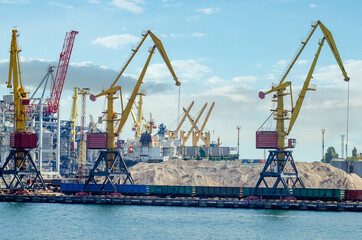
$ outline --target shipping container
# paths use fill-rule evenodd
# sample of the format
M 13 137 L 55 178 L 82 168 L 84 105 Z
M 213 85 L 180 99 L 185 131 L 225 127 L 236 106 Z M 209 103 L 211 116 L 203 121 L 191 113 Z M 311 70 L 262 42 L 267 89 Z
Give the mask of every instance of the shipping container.
M 265 149 L 277 149 L 278 147 L 278 132 L 276 131 L 257 131 L 256 134 L 256 148 Z
M 87 149 L 106 149 L 107 147 L 107 134 L 105 133 L 90 133 L 88 134 L 87 135 Z
M 27 149 L 32 148 L 36 148 L 37 146 L 37 135 L 34 133 L 12 133 L 10 136 L 10 145 L 12 148 Z

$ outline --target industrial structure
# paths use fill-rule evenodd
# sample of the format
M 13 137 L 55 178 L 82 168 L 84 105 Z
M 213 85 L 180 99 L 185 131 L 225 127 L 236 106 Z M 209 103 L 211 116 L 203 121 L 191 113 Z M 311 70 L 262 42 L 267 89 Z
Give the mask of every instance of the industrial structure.
M 294 188 L 299 185 L 304 188 L 303 182 L 298 173 L 291 151 L 286 149 L 295 147 L 296 139 L 289 139 L 286 144 L 287 137 L 291 131 L 297 118 L 307 91 L 315 91 L 317 86 L 309 85 L 322 47 L 325 40 L 326 40 L 342 72 L 345 81 L 348 82 L 349 80 L 331 33 L 320 21 L 312 24 L 312 28 L 308 34 L 307 39 L 301 45 L 278 85 L 272 87 L 269 91 L 263 92 L 259 92 L 259 96 L 262 100 L 268 94 L 273 93 L 273 102 L 277 103 L 276 109 L 272 109 L 267 121 L 272 115 L 276 121 L 276 131 L 267 131 L 261 130 L 266 120 L 256 133 L 256 148 L 265 149 L 276 149 L 269 151 L 269 155 L 264 168 L 261 173 L 258 181 L 254 190 L 254 195 L 262 195 L 259 189 L 261 182 L 266 186 L 268 195 L 284 195 L 290 196 L 289 187 Z M 292 86 L 290 81 L 284 81 L 313 34 L 319 25 L 324 36 L 319 43 L 319 46 L 301 91 L 295 105 L 293 104 L 292 91 Z M 290 95 L 291 109 L 290 112 L 284 108 L 284 97 Z M 276 192 L 278 185 L 280 185 L 287 190 L 282 194 Z M 290 121 L 287 130 L 285 128 L 285 121 Z
M 14 131 L 10 136 L 10 145 L 11 149 L 7 158 L 0 170 L 0 177 L 4 184 L 6 189 L 22 189 L 45 188 L 43 179 L 29 151 L 37 147 L 37 135 L 28 131 L 26 124 L 27 119 L 26 106 L 28 106 L 30 102 L 22 83 L 19 56 L 20 49 L 18 49 L 17 38 L 18 37 L 17 30 L 13 29 L 12 32 L 12 36 L 10 49 L 9 76 L 7 84 L 7 87 L 13 89 L 14 111 Z
M 129 58 L 114 82 L 113 83 L 108 90 L 104 90 L 97 95 L 90 95 L 91 100 L 95 101 L 98 97 L 106 95 L 107 101 L 107 116 L 106 120 L 107 124 L 106 133 L 92 133 L 87 135 L 87 149 L 107 149 L 105 150 L 101 150 L 98 158 L 89 174 L 89 176 L 84 186 L 84 191 L 86 191 L 89 183 L 94 182 L 98 190 L 103 191 L 106 184 L 111 184 L 112 188 L 110 191 L 117 191 L 113 179 L 117 178 L 120 182 L 120 178 L 124 178 L 123 184 L 128 181 L 133 185 L 133 180 L 124 161 L 124 160 L 116 148 L 115 139 L 121 132 L 130 114 L 136 98 L 138 94 L 146 72 L 155 49 L 156 47 L 172 75 L 178 87 L 181 83 L 178 80 L 166 53 L 161 41 L 149 30 L 143 34 L 144 35 L 140 42 Z M 140 75 L 131 95 L 125 108 L 123 108 L 123 102 L 122 98 L 121 87 L 116 85 L 119 79 L 149 34 L 155 45 L 151 49 L 147 60 Z M 119 91 L 120 93 L 121 107 L 122 109 L 121 118 L 117 120 L 117 115 L 114 111 L 114 100 L 118 98 L 114 95 Z M 104 179 L 103 183 L 99 186 L 96 181 L 101 177 L 105 178 Z M 117 128 L 115 130 L 115 123 L 118 122 Z

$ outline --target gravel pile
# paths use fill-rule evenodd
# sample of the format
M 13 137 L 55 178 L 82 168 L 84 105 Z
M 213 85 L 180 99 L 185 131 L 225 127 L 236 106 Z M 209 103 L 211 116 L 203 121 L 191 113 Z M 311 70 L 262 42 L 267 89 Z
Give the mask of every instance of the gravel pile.
M 139 163 L 129 169 L 136 184 L 167 185 L 183 185 L 214 186 L 240 186 L 253 187 L 258 180 L 264 165 L 244 165 L 236 163 L 225 164 L 206 161 L 201 161 L 191 160 L 187 161 L 181 160 L 172 160 L 161 163 Z M 341 170 L 330 165 L 319 162 L 308 163 L 304 162 L 297 162 L 296 164 L 299 172 L 306 187 L 311 188 L 331 188 L 354 189 L 362 189 L 362 178 L 354 174 L 348 174 Z

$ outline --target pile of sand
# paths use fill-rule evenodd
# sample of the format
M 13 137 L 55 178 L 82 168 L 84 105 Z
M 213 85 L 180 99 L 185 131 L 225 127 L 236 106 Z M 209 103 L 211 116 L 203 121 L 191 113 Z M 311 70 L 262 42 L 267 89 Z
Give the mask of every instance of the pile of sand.
M 172 160 L 161 163 L 139 163 L 129 169 L 136 184 L 169 185 L 187 185 L 210 186 L 242 186 L 251 187 L 255 185 L 259 178 L 263 165 L 241 165 L 236 163 L 230 164 L 223 164 L 206 161 L 199 161 L 191 160 L 187 161 L 179 160 Z M 330 165 L 319 162 L 308 163 L 302 162 L 296 163 L 299 172 L 306 187 L 317 188 L 331 188 L 354 189 L 362 189 L 362 178 L 354 174 L 348 174 L 341 170 Z

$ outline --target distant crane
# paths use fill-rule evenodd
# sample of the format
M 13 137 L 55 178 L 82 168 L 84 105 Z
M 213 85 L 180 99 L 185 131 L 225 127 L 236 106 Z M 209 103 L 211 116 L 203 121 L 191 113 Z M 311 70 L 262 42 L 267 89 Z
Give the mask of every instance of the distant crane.
M 52 91 L 50 96 L 50 100 L 49 104 L 46 109 L 46 113 L 55 113 L 58 111 L 59 103 L 61 96 L 65 79 L 67 72 L 70 59 L 74 43 L 75 36 L 79 33 L 76 31 L 70 31 L 72 32 L 67 32 L 65 38 L 63 46 L 62 51 L 60 54 L 59 62 L 58 64 L 56 76 L 54 81 Z
M 304 188 L 304 185 L 299 175 L 292 156 L 292 151 L 287 151 L 288 148 L 294 148 L 296 142 L 295 139 L 289 139 L 286 145 L 286 138 L 291 131 L 297 118 L 307 91 L 316 91 L 316 86 L 309 84 L 313 73 L 322 47 L 325 40 L 327 41 L 334 56 L 342 72 L 345 81 L 348 82 L 349 80 L 331 33 L 320 21 L 313 24 L 306 40 L 301 45 L 278 85 L 272 87 L 269 91 L 263 92 L 259 92 L 259 96 L 262 100 L 268 94 L 273 93 L 273 102 L 277 103 L 276 109 L 273 109 L 271 114 L 267 120 L 273 115 L 277 123 L 276 127 L 276 131 L 259 131 L 265 123 L 256 131 L 256 147 L 264 149 L 277 149 L 270 151 L 267 161 L 254 190 L 254 195 L 260 195 L 258 189 L 262 181 L 266 186 L 270 195 L 281 195 L 275 191 L 280 182 L 285 189 L 284 195 L 291 196 L 287 182 L 290 180 L 292 188 L 296 187 L 297 182 Z M 318 26 L 320 26 L 324 36 L 319 43 L 318 49 L 311 66 L 298 98 L 294 106 L 293 105 L 291 81 L 283 82 L 311 37 Z M 288 112 L 284 107 L 284 96 L 290 95 L 292 109 L 290 118 Z M 275 178 L 272 188 L 269 187 L 265 178 Z M 290 172 L 286 173 L 286 166 L 289 162 L 291 166 Z M 289 120 L 289 125 L 286 131 L 285 126 L 285 120 Z
M 84 172 L 84 167 L 86 159 L 86 138 L 85 134 L 86 114 L 86 96 L 90 94 L 89 90 L 91 90 L 88 88 L 81 88 L 83 89 L 78 89 L 78 94 L 82 96 L 82 106 L 81 121 L 81 125 L 80 144 L 79 157 L 78 170 L 78 174 L 80 182 L 83 182 Z
M 76 158 L 77 144 L 75 137 L 76 137 L 76 119 L 78 115 L 77 107 L 78 107 L 77 103 L 78 97 L 78 88 L 76 87 L 75 86 L 74 91 L 73 100 L 71 112 L 70 121 L 71 135 L 70 150 L 70 165 L 72 170 Z M 73 174 L 73 170 L 71 173 Z

